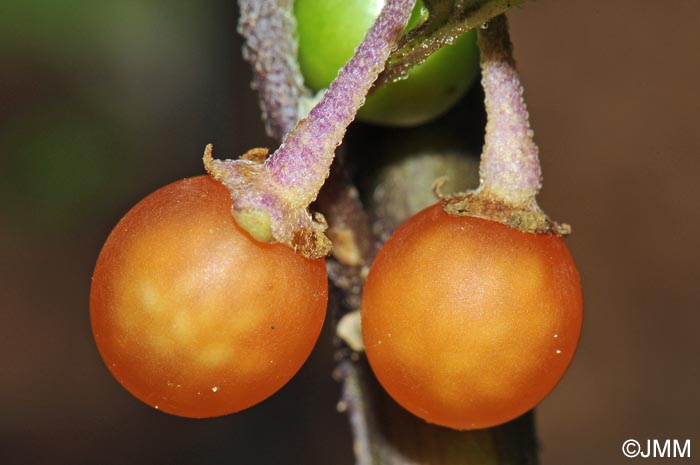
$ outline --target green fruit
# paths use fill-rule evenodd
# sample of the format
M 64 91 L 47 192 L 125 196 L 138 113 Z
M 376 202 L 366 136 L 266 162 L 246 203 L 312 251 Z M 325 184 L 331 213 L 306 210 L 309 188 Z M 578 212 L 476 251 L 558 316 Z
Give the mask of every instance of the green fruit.
M 443 114 L 461 98 L 473 82 L 478 73 L 479 65 L 475 31 L 469 31 L 455 41 L 453 45 L 443 47 L 429 57 L 426 61 L 410 69 L 406 79 L 385 85 L 371 94 L 357 116 L 361 120 L 377 124 L 397 126 L 412 126 L 422 124 Z M 298 58 L 306 85 L 315 91 L 328 87 L 340 69 L 351 57 L 384 5 L 385 0 L 296 0 L 294 9 L 296 18 L 299 44 Z M 428 13 L 422 3 L 418 0 L 406 30 L 413 28 Z

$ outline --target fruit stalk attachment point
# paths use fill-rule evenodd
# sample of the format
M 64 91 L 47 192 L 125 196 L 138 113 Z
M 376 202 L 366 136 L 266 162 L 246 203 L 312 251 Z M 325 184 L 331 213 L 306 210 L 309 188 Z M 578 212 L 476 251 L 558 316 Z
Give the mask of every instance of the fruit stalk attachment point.
M 353 57 L 341 71 L 321 100 L 295 127 L 284 139 L 279 149 L 268 158 L 266 149 L 253 149 L 238 160 L 217 160 L 213 158 L 211 144 L 205 150 L 204 163 L 208 172 L 231 191 L 233 215 L 239 225 L 259 241 L 283 243 L 309 258 L 318 258 L 328 254 L 332 245 L 324 233 L 327 226 L 321 215 L 311 215 L 308 209 L 309 204 L 314 201 L 329 172 L 336 148 L 341 142 L 347 127 L 364 101 L 366 94 L 381 71 L 407 23 L 415 0 L 395 0 L 387 3 Z
M 445 212 L 458 216 L 474 216 L 495 221 L 525 232 L 564 235 L 570 234 L 570 226 L 551 221 L 540 208 L 535 200 L 542 184 L 542 176 L 538 154 L 538 148 L 533 139 L 534 134 L 529 123 L 529 116 L 523 96 L 523 89 L 516 69 L 505 15 L 499 15 L 477 31 L 481 57 L 482 80 L 487 116 L 485 139 L 480 165 L 480 185 L 476 190 L 445 198 Z

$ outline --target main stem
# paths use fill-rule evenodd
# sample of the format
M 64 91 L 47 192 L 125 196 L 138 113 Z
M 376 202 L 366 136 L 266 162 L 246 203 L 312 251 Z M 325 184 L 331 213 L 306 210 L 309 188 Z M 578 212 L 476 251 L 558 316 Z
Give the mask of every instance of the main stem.
M 406 25 L 413 7 L 415 0 L 394 0 L 387 3 L 352 58 L 340 72 L 319 103 L 311 111 L 308 117 L 303 120 L 285 137 L 281 146 L 268 160 L 266 164 L 276 182 L 285 187 L 299 204 L 307 205 L 315 199 L 329 172 L 335 149 L 341 142 L 347 128 L 364 102 L 367 93 L 379 74 L 383 70 L 386 61 L 393 50 Z
M 310 93 L 304 86 L 302 74 L 296 59 L 298 46 L 294 36 L 296 25 L 293 13 L 293 0 L 238 0 L 240 12 L 238 31 L 246 40 L 243 50 L 243 57 L 252 64 L 253 77 L 252 86 L 257 90 L 266 130 L 269 135 L 279 140 L 297 124 L 299 100 Z
M 491 20 L 486 27 L 478 30 L 478 36 L 481 58 L 482 78 L 487 116 L 485 140 L 480 166 L 481 188 L 486 195 L 514 206 L 522 206 L 532 203 L 541 187 L 541 170 L 538 155 L 538 149 L 533 139 L 533 132 L 530 127 L 529 116 L 523 97 L 523 89 L 515 66 L 506 17 L 502 14 Z

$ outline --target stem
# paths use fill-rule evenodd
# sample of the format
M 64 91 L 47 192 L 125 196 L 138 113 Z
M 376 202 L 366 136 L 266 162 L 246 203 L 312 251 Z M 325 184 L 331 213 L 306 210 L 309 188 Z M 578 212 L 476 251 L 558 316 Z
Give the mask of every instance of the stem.
M 527 0 L 444 0 L 436 1 L 424 1 L 429 11 L 429 18 L 423 25 L 413 30 L 400 41 L 399 47 L 388 60 L 386 67 L 377 80 L 376 87 L 390 83 L 406 75 L 410 68 L 423 62 L 440 48 L 453 43 L 459 36 L 511 8 L 525 2 Z
M 259 241 L 284 243 L 309 258 L 319 258 L 328 254 L 332 245 L 325 235 L 326 224 L 322 216 L 311 217 L 307 207 L 315 198 L 328 175 L 336 147 L 341 143 L 346 127 L 350 124 L 401 35 L 409 19 L 415 0 L 390 0 L 386 5 L 349 62 L 341 71 L 320 102 L 313 108 L 308 117 L 300 121 L 284 139 L 282 145 L 268 160 L 263 162 L 266 152 L 259 149 L 251 151 L 238 160 L 213 160 L 211 145 L 205 151 L 204 164 L 210 174 L 230 189 L 232 200 L 232 212 L 237 223 Z
M 252 87 L 258 91 L 261 110 L 267 133 L 279 141 L 290 131 L 298 121 L 298 108 L 300 98 L 309 94 L 303 83 L 303 79 L 297 60 L 297 43 L 294 36 L 296 26 L 293 11 L 293 0 L 239 0 L 240 16 L 238 31 L 246 40 L 242 55 L 252 65 L 253 75 Z
M 414 4 L 416 0 L 395 0 L 387 3 L 353 56 L 329 87 L 322 99 L 311 111 L 308 117 L 301 121 L 294 130 L 285 137 L 279 150 L 268 160 L 267 164 L 277 182 L 298 194 L 298 202 L 308 204 L 315 199 L 328 174 L 334 155 L 335 148 L 341 143 L 347 127 L 353 120 L 357 111 L 363 105 L 367 93 L 381 71 L 406 25 Z
M 482 430 L 458 431 L 429 424 L 407 412 L 389 397 L 371 374 L 371 370 L 364 359 L 357 360 L 343 359 L 334 373 L 336 379 L 342 380 L 343 386 L 339 410 L 347 412 L 354 438 L 353 448 L 355 452 L 356 465 L 537 465 L 538 461 L 533 416 L 530 412 L 506 424 Z
M 481 186 L 484 194 L 510 205 L 521 206 L 532 204 L 541 187 L 541 170 L 538 157 L 538 149 L 533 139 L 533 132 L 530 127 L 527 109 L 523 97 L 523 91 L 512 54 L 512 45 L 509 38 L 507 21 L 505 15 L 499 15 L 489 22 L 487 28 L 478 30 L 482 72 L 482 85 L 484 89 L 487 120 L 485 139 L 480 168 Z
M 536 203 L 536 196 L 541 187 L 542 178 L 537 149 L 529 122 L 529 116 L 523 97 L 523 91 L 513 57 L 506 16 L 498 15 L 478 31 L 482 73 L 482 86 L 484 90 L 487 119 L 484 144 L 480 165 L 480 187 L 474 191 L 443 197 L 443 208 L 448 214 L 456 216 L 472 216 L 498 222 L 523 232 L 539 234 L 553 234 L 563 236 L 571 233 L 571 226 L 551 221 Z

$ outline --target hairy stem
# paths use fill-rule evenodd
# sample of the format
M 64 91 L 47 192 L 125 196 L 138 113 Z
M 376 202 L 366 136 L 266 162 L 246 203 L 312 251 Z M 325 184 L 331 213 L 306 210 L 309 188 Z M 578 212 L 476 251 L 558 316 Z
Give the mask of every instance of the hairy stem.
M 364 102 L 368 91 L 381 71 L 407 23 L 415 0 L 395 0 L 387 3 L 353 56 L 330 86 L 320 102 L 311 111 L 308 117 L 301 121 L 294 130 L 284 138 L 282 146 L 269 160 L 267 164 L 276 182 L 295 192 L 295 199 L 301 204 L 307 204 L 315 199 L 328 174 L 335 150 L 342 140 L 347 128 Z
M 512 54 L 512 46 L 509 38 L 507 21 L 505 15 L 499 15 L 488 23 L 488 27 L 480 29 L 478 33 L 481 58 L 482 78 L 487 116 L 485 139 L 480 168 L 480 175 L 484 194 L 511 205 L 522 206 L 532 204 L 541 187 L 541 171 L 538 155 L 538 149 L 533 139 L 533 132 L 530 127 L 527 109 L 523 97 L 523 91 Z
M 380 86 L 394 81 L 405 75 L 410 68 L 425 61 L 429 56 L 443 46 L 451 44 L 460 36 L 466 32 L 477 27 L 513 7 L 523 3 L 527 0 L 424 0 L 424 4 L 428 7 L 430 14 L 428 21 L 412 31 L 401 40 L 398 48 L 389 59 L 386 67 L 377 80 L 376 86 Z
M 243 52 L 244 58 L 252 64 L 253 76 L 252 87 L 258 91 L 262 114 L 268 135 L 280 140 L 294 127 L 298 119 L 298 108 L 300 98 L 309 94 L 303 83 L 303 78 L 297 60 L 297 43 L 294 37 L 296 25 L 293 13 L 293 0 L 239 0 L 240 16 L 237 30 L 246 40 Z
M 260 242 L 282 242 L 308 258 L 321 258 L 329 253 L 332 245 L 324 233 L 327 226 L 321 215 L 311 216 L 307 208 L 315 199 L 328 175 L 337 147 L 341 142 L 347 127 L 364 101 L 367 92 L 383 68 L 386 60 L 395 46 L 410 16 L 415 0 L 389 0 L 353 57 L 341 71 L 320 102 L 313 108 L 308 117 L 302 119 L 284 139 L 280 148 L 266 160 L 267 150 L 253 149 L 239 160 L 214 160 L 211 145 L 205 150 L 204 163 L 207 171 L 216 179 L 222 182 L 231 192 L 233 216 L 239 225 Z M 272 93 L 272 108 L 276 107 L 281 96 Z

